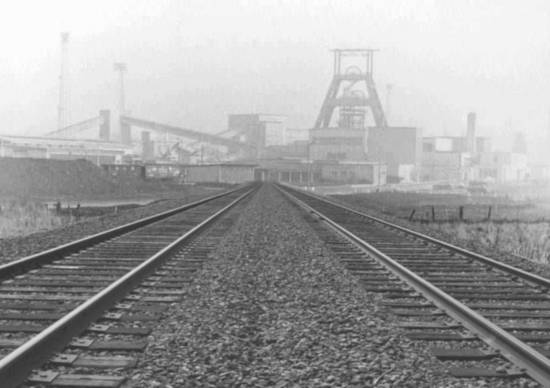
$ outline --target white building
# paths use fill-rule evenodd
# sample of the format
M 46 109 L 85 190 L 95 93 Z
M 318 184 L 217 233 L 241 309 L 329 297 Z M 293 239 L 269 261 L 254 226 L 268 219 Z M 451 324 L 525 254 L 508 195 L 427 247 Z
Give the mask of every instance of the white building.
M 46 137 L 33 137 L 2 135 L 0 138 L 0 157 L 24 157 L 68 160 L 79 159 L 86 159 L 96 164 L 113 163 L 119 163 L 125 158 L 135 156 L 135 151 L 131 146 L 120 143 L 98 140 L 84 140 L 62 139 Z
M 504 152 L 496 152 L 484 153 L 480 155 L 479 168 L 479 179 L 484 180 L 492 180 L 496 182 L 506 182 L 521 181 L 527 179 L 530 173 L 528 163 L 528 159 L 526 154 L 522 153 Z

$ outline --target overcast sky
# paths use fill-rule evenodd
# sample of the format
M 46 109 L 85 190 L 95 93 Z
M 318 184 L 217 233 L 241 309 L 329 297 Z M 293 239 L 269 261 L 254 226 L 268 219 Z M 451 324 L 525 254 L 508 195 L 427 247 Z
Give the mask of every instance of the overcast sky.
M 70 120 L 77 121 L 96 115 L 99 109 L 114 107 L 116 88 L 113 61 L 127 62 L 127 106 L 135 116 L 215 132 L 226 129 L 226 114 L 256 112 L 286 114 L 289 127 L 312 127 L 330 80 L 332 69 L 331 48 L 375 47 L 380 49 L 375 61 L 375 80 L 384 103 L 386 84 L 393 84 L 390 125 L 419 125 L 425 134 L 461 134 L 464 130 L 467 111 L 477 111 L 480 133 L 506 138 L 515 131 L 524 131 L 532 139 L 549 132 L 550 98 L 550 0 L 425 0 L 307 0 L 249 0 L 182 0 L 176 1 L 150 0 L 3 1 L 0 14 L 0 132 L 18 134 L 39 134 L 55 129 L 60 58 L 59 35 L 61 31 L 70 31 Z

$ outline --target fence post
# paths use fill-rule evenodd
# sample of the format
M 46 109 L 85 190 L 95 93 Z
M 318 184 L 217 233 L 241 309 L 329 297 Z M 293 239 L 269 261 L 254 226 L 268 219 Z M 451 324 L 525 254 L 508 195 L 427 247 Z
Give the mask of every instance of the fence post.
M 459 217 L 460 221 L 463 221 L 464 215 L 464 208 L 465 207 L 461 206 L 459 208 Z
M 431 208 L 432 222 L 436 221 L 435 220 L 435 210 L 434 206 L 431 206 Z
M 414 209 L 413 208 L 408 218 L 408 221 L 412 221 L 416 210 Z
M 490 205 L 488 209 L 487 220 L 491 220 L 492 210 L 492 206 Z

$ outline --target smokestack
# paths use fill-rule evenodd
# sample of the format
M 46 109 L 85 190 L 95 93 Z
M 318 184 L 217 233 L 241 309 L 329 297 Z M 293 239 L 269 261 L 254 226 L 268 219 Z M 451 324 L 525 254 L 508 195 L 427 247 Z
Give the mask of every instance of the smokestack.
M 110 139 L 110 110 L 100 110 L 99 113 L 100 120 L 99 131 L 99 138 L 102 140 L 109 141 Z
M 118 104 L 119 104 L 118 108 L 121 115 L 125 115 L 125 101 L 124 78 L 124 74 L 127 70 L 127 67 L 125 63 L 117 62 L 118 63 L 114 63 L 114 70 L 119 73 L 119 99 Z
M 143 161 L 152 160 L 154 157 L 154 146 L 152 141 L 151 140 L 150 136 L 150 132 L 146 131 L 141 132 L 142 148 L 142 157 Z
M 59 81 L 59 90 L 58 113 L 58 129 L 62 129 L 68 125 L 68 50 L 69 32 L 61 32 L 61 57 Z
M 476 116 L 475 112 L 470 112 L 467 116 L 467 125 L 466 144 L 466 148 L 467 152 L 474 153 L 475 151 L 475 132 L 476 120 Z
M 116 123 L 115 133 L 117 130 L 120 135 L 121 142 L 127 144 L 131 144 L 131 139 L 130 126 L 124 123 L 122 119 L 126 112 L 125 103 L 124 75 L 127 70 L 126 64 L 121 62 L 116 62 L 113 66 L 114 70 L 118 73 L 118 105 L 117 109 L 118 111 L 115 117 L 117 117 Z

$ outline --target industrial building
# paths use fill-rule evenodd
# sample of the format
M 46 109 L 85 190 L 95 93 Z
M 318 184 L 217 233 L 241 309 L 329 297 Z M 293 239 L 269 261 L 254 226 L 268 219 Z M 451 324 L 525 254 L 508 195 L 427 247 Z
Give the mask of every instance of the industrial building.
M 1 136 L 0 150 L 4 156 L 23 157 L 37 157 L 61 159 L 87 159 L 97 164 L 144 162 L 180 163 L 187 164 L 192 162 L 201 163 L 250 157 L 256 155 L 257 149 L 255 145 L 249 143 L 245 135 L 239 132 L 224 131 L 224 136 L 205 133 L 190 129 L 122 115 L 113 120 L 110 110 L 99 110 L 99 115 L 47 133 L 42 137 Z M 121 132 L 114 134 L 112 128 L 118 128 Z M 243 137 L 243 141 L 237 140 Z
M 300 185 L 328 185 L 357 184 L 382 185 L 386 183 L 386 166 L 380 163 L 347 161 L 317 161 L 282 159 L 275 159 L 271 160 L 266 159 L 258 161 L 258 165 L 255 171 L 255 180 L 264 181 L 275 181 Z
M 526 153 L 504 152 L 499 152 L 481 153 L 479 163 L 479 179 L 484 180 L 488 180 L 499 183 L 517 181 L 522 181 L 526 179 L 530 176 L 530 169 L 528 163 L 528 159 Z
M 0 135 L 0 157 L 10 157 L 56 159 L 66 160 L 85 159 L 90 161 L 98 165 L 108 163 L 122 163 L 134 154 L 133 149 L 127 145 L 105 141 L 97 140 L 79 140 L 58 138 Z
M 338 49 L 333 51 L 334 57 L 334 75 L 310 136 L 309 159 L 324 165 L 328 162 L 339 162 L 324 179 L 339 177 L 337 181 L 352 183 L 359 179 L 379 184 L 386 181 L 386 174 L 389 182 L 416 181 L 421 151 L 421 137 L 418 129 L 407 127 L 389 127 L 373 79 L 374 49 Z M 372 125 L 368 126 L 368 115 L 370 111 Z M 372 179 L 372 171 L 376 171 L 376 179 Z
M 183 166 L 183 172 L 186 183 L 202 183 L 211 182 L 233 184 L 254 181 L 255 177 L 254 170 L 256 166 L 253 164 L 211 164 L 209 165 L 191 165 Z
M 493 151 L 490 138 L 476 136 L 476 113 L 470 112 L 467 117 L 467 130 L 465 136 L 436 136 L 423 138 L 422 145 L 421 180 L 426 181 L 441 181 L 460 182 L 478 180 L 496 182 L 506 182 L 524 180 L 530 176 L 525 144 L 514 145 L 514 152 L 502 151 Z
M 422 141 L 422 148 L 423 146 L 421 177 L 423 181 L 464 181 L 476 179 L 479 174 L 479 154 L 490 152 L 491 145 L 489 140 L 485 138 L 475 136 L 476 117 L 475 113 L 470 112 L 467 117 L 467 127 L 466 136 L 443 136 L 425 137 Z
M 258 161 L 258 165 L 255 170 L 255 181 L 275 181 L 295 184 L 300 185 L 309 185 L 320 179 L 320 173 L 318 170 L 318 166 L 315 166 L 311 161 L 296 159 L 263 159 Z
M 374 49 L 335 49 L 334 54 L 334 70 L 333 77 L 314 126 L 310 129 L 286 129 L 286 116 L 260 113 L 228 115 L 227 128 L 214 134 L 131 116 L 125 107 L 124 76 L 128 67 L 123 63 L 116 63 L 114 67 L 119 83 L 118 108 L 113 116 L 109 110 L 100 110 L 99 115 L 67 126 L 66 101 L 60 100 L 59 127 L 42 138 L 4 138 L 0 144 L 0 153 L 7 156 L 32 156 L 48 158 L 85 158 L 103 166 L 111 174 L 140 174 L 144 177 L 170 178 L 185 182 L 234 182 L 255 179 L 314 184 L 368 184 L 377 185 L 386 184 L 388 174 L 391 182 L 415 180 L 419 161 L 419 132 L 414 128 L 389 127 L 373 79 Z M 60 79 L 62 89 L 66 87 L 63 69 Z M 61 47 L 66 50 L 66 38 Z
M 242 163 L 238 164 L 230 163 L 195 165 L 146 163 L 148 164 L 106 164 L 101 167 L 111 176 L 120 178 L 137 177 L 145 179 L 169 179 L 181 183 L 219 183 L 232 184 L 248 182 L 255 180 L 255 169 L 256 165 Z
M 421 133 L 419 129 L 411 127 L 372 127 L 368 129 L 367 144 L 367 160 L 387 164 L 388 183 L 410 182 L 418 180 L 419 167 L 421 163 L 422 145 Z
M 388 183 L 487 180 L 498 182 L 525 179 L 530 176 L 523 139 L 516 141 L 513 152 L 492 152 L 490 138 L 476 136 L 475 113 L 468 114 L 466 136 L 422 136 L 419 128 L 389 126 L 374 80 L 374 48 L 333 49 L 333 75 L 313 128 L 287 128 L 285 115 L 258 113 L 229 114 L 226 129 L 211 133 L 131 116 L 125 107 L 124 76 L 128 67 L 123 63 L 114 63 L 119 85 L 118 107 L 114 114 L 105 109 L 92 118 L 68 125 L 65 67 L 63 57 L 60 78 L 60 97 L 58 115 L 58 128 L 41 137 L 0 136 L 0 157 L 29 157 L 63 159 L 86 159 L 103 166 L 109 174 L 122 176 L 137 174 L 145 178 L 169 178 L 184 182 L 209 182 L 232 183 L 253 180 L 271 180 L 306 185 L 382 185 Z M 62 56 L 66 56 L 68 37 L 65 33 L 62 37 Z M 537 177 L 546 173 L 539 167 Z
M 421 181 L 444 181 L 457 182 L 467 180 L 469 169 L 470 157 L 467 153 L 450 151 L 434 151 L 430 152 L 424 152 L 422 156 Z
M 256 151 L 256 155 L 250 155 L 258 158 L 262 157 L 266 147 L 284 144 L 285 126 L 285 117 L 280 115 L 264 114 L 229 114 L 228 119 L 227 132 L 231 133 L 232 139 L 251 145 Z
M 320 169 L 320 184 L 367 184 L 377 186 L 386 184 L 387 176 L 387 168 L 386 164 L 375 162 L 342 161 L 336 162 L 319 163 Z
M 290 145 L 296 142 L 309 142 L 310 138 L 310 128 L 285 128 L 284 135 L 284 144 Z

